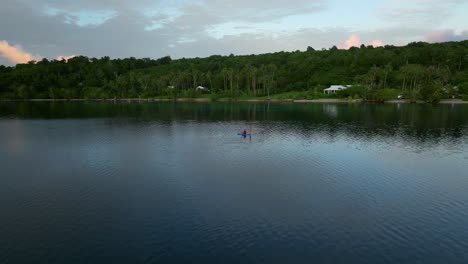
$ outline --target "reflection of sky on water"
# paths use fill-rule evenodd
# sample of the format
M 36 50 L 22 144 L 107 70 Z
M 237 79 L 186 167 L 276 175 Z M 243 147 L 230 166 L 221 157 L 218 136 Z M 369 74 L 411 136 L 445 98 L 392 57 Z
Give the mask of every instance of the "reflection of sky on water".
M 422 252 L 419 257 L 432 260 L 432 252 L 443 254 L 444 259 L 466 259 L 465 243 L 468 239 L 466 224 L 468 199 L 466 169 L 468 146 L 466 111 L 464 107 L 332 105 L 258 104 L 138 104 L 47 104 L 0 108 L 5 115 L 16 119 L 0 119 L 0 158 L 2 170 L 0 201 L 4 225 L 0 227 L 0 252 L 7 252 L 6 258 L 15 258 L 14 250 L 33 252 L 37 245 L 46 245 L 49 250 L 42 255 L 27 255 L 28 259 L 67 260 L 82 256 L 79 262 L 87 262 L 90 254 L 104 262 L 115 252 L 133 256 L 189 256 L 201 263 L 210 263 L 210 258 L 232 252 L 239 256 L 249 255 L 249 259 L 271 256 L 271 251 L 299 259 L 294 263 L 304 263 L 321 254 L 334 257 L 338 251 L 353 263 L 384 263 L 382 256 L 389 257 L 389 262 L 400 263 L 402 253 L 411 252 L 403 257 L 410 260 L 412 252 Z M 253 130 L 251 139 L 236 135 L 244 129 Z M 244 263 L 240 258 L 234 258 L 230 263 Z M 201 251 L 208 259 L 198 258 Z M 426 241 L 442 241 L 437 245 Z M 7 244 L 1 237 L 9 237 Z M 449 246 L 441 251 L 441 244 Z
M 4 132 L 0 132 L 0 135 L 6 143 L 8 150 L 14 153 L 19 153 L 24 151 L 26 146 L 26 141 L 24 133 L 23 123 L 20 121 L 15 120 L 13 121 L 8 122 L 8 125 L 4 126 L 1 127 L 3 131 Z
M 1 103 L 0 117 L 9 118 L 74 118 L 78 119 L 105 116 L 107 126 L 115 127 L 109 133 L 115 136 L 121 136 L 119 129 L 128 125 L 141 126 L 155 126 L 160 128 L 169 125 L 167 129 L 163 129 L 152 136 L 153 138 L 166 137 L 172 133 L 181 133 L 179 125 L 192 124 L 209 124 L 212 131 L 204 132 L 212 135 L 216 130 L 219 136 L 227 132 L 216 128 L 225 129 L 226 123 L 238 122 L 233 132 L 238 132 L 244 129 L 254 129 L 254 141 L 258 141 L 261 134 L 270 135 L 276 134 L 280 137 L 287 135 L 295 135 L 302 140 L 327 143 L 343 142 L 350 147 L 362 148 L 373 144 L 382 147 L 386 144 L 387 148 L 394 146 L 415 152 L 427 151 L 437 153 L 464 151 L 461 146 L 466 144 L 468 106 L 443 105 L 439 106 L 397 104 L 391 105 L 325 104 L 274 104 L 255 103 L 251 104 L 235 103 L 124 103 L 21 103 L 15 104 Z M 3 138 L 11 151 L 20 151 L 24 149 L 27 140 L 24 133 L 31 134 L 35 127 L 26 129 L 23 122 L 7 119 L 2 121 L 5 126 Z M 140 142 L 132 134 L 133 144 L 127 146 L 128 150 L 118 155 L 125 155 L 145 146 L 145 142 Z M 113 155 L 120 150 L 104 150 L 99 144 L 85 151 Z M 86 128 L 77 127 L 71 135 L 87 133 Z M 49 138 L 53 131 L 43 131 Z M 186 144 L 196 144 L 197 140 L 193 138 L 193 142 L 186 142 Z M 90 138 L 99 141 L 103 138 Z M 191 129 L 189 125 L 182 129 Z M 107 142 L 110 146 L 113 142 Z

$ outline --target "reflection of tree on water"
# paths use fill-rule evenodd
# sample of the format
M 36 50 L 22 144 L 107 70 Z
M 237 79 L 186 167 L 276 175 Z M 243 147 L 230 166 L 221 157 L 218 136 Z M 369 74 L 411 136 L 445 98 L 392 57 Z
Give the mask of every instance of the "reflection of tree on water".
M 337 117 L 338 112 L 337 107 L 335 104 L 323 104 L 323 110 L 328 116 L 333 118 Z
M 247 133 L 251 134 L 248 137 L 250 142 L 252 141 L 253 127 L 253 125 L 256 121 L 256 116 L 257 104 L 255 103 L 251 104 L 248 104 L 248 109 L 247 120 L 248 126 Z M 258 132 L 257 130 L 256 132 Z M 244 138 L 246 138 L 245 136 Z
M 115 103 L 109 102 L 1 102 L 0 107 L 0 118 L 40 119 L 81 118 L 107 118 L 116 122 L 124 119 L 128 122 L 147 122 L 171 123 L 177 121 L 217 122 L 246 121 L 248 125 L 254 125 L 256 129 L 266 128 L 272 122 L 294 124 L 294 128 L 283 127 L 290 133 L 295 133 L 299 129 L 302 135 L 308 135 L 319 132 L 335 137 L 341 134 L 359 138 L 384 137 L 393 137 L 398 136 L 410 141 L 421 142 L 435 142 L 439 138 L 447 138 L 458 139 L 466 136 L 468 124 L 468 105 L 438 105 L 382 104 L 378 105 L 346 104 L 245 103 L 219 102 L 200 103 L 186 102 L 119 102 Z

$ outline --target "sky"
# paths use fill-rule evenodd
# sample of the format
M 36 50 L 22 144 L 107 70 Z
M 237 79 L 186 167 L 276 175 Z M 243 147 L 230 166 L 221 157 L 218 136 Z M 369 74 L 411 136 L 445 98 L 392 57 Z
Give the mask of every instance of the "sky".
M 44 58 L 51 59 L 67 59 L 77 55 L 96 57 L 108 56 L 114 58 L 137 57 L 159 58 L 168 55 L 175 59 L 230 54 L 241 55 L 285 51 L 304 50 L 309 46 L 316 49 L 329 48 L 335 45 L 343 49 L 363 44 L 376 46 L 387 45 L 402 45 L 416 41 L 436 42 L 468 40 L 468 0 L 259 0 L 71 0 L 0 0 L 0 65 L 11 65 Z

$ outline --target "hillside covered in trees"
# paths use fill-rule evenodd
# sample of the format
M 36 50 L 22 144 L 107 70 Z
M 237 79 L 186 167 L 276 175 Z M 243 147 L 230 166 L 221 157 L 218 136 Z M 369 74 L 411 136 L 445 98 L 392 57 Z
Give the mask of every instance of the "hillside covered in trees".
M 44 60 L 8 67 L 0 66 L 0 99 L 17 99 L 101 98 L 115 98 L 194 97 L 201 96 L 214 98 L 263 97 L 267 98 L 275 94 L 288 93 L 292 96 L 309 99 L 334 96 L 349 98 L 361 98 L 369 100 L 382 100 L 394 98 L 401 94 L 404 98 L 414 100 L 419 99 L 432 102 L 444 98 L 462 97 L 468 95 L 468 41 L 431 44 L 422 42 L 412 43 L 402 47 L 390 46 L 380 47 L 364 46 L 343 50 L 333 47 L 327 50 L 318 50 L 308 47 L 306 51 L 284 52 L 257 55 L 237 56 L 213 56 L 205 58 L 185 58 L 173 60 L 168 56 L 156 60 L 145 58 L 110 59 L 109 57 L 93 58 L 78 56 L 67 60 Z M 324 95 L 321 90 L 332 84 L 351 84 L 356 85 L 335 95 Z M 209 91 L 195 91 L 198 86 L 208 87 Z

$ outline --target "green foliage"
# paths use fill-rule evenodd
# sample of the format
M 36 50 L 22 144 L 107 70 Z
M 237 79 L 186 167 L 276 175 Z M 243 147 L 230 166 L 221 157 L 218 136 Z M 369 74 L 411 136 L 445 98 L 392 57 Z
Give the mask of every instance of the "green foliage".
M 298 91 L 300 92 L 288 92 L 274 95 L 270 98 L 275 99 L 283 100 L 288 99 L 292 99 L 296 100 L 303 99 L 311 99 L 313 98 L 308 98 L 308 92 L 302 91 Z
M 164 91 L 164 94 L 170 98 L 177 98 L 178 94 L 177 90 L 174 88 L 168 88 L 170 87 L 166 88 Z
M 217 99 L 234 99 L 243 97 L 244 98 L 248 98 L 253 97 L 246 94 L 239 90 L 235 89 L 236 90 L 219 90 L 215 93 L 212 93 L 210 97 L 210 98 L 214 100 Z
M 27 99 L 31 97 L 32 93 L 32 88 L 29 86 L 27 86 L 23 84 L 19 86 L 17 90 L 17 96 L 15 97 L 22 99 Z
M 193 89 L 187 89 L 189 90 L 185 90 L 181 92 L 181 97 L 184 98 L 195 98 L 197 94 L 197 92 Z
M 384 101 L 394 99 L 398 97 L 399 92 L 398 90 L 385 88 L 386 89 L 381 89 L 377 91 L 376 95 L 376 99 L 379 101 Z
M 464 82 L 462 83 L 457 86 L 458 88 L 458 93 L 462 95 L 468 95 L 468 82 Z
M 360 85 L 355 85 L 343 90 L 338 91 L 337 94 L 338 97 L 343 98 L 353 97 L 356 99 L 361 98 L 365 98 L 366 96 L 367 90 L 368 88 L 364 86 Z
M 207 58 L 178 59 L 173 61 L 169 56 L 154 60 L 147 58 L 137 59 L 132 57 L 124 59 L 94 58 L 78 56 L 66 61 L 48 60 L 44 59 L 36 63 L 19 64 L 14 67 L 0 66 L 0 98 L 24 99 L 33 98 L 116 98 L 140 97 L 144 98 L 159 97 L 175 98 L 179 97 L 242 98 L 258 97 L 283 99 L 358 98 L 381 101 L 395 98 L 399 93 L 409 100 L 424 100 L 433 102 L 445 97 L 459 97 L 468 94 L 468 41 L 431 44 L 420 42 L 401 47 L 389 46 L 376 48 L 363 45 L 359 48 L 341 50 L 336 47 L 319 50 L 308 47 L 307 51 L 281 52 L 257 55 L 237 56 L 211 56 Z M 323 89 L 334 84 L 355 84 L 355 86 L 331 95 L 323 94 Z M 199 85 L 209 88 L 209 92 L 195 91 Z
M 427 102 L 438 102 L 448 90 L 446 86 L 445 88 L 442 83 L 438 81 L 435 81 L 435 82 L 428 84 L 422 89 L 421 90 L 421 99 L 426 101 Z

